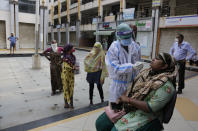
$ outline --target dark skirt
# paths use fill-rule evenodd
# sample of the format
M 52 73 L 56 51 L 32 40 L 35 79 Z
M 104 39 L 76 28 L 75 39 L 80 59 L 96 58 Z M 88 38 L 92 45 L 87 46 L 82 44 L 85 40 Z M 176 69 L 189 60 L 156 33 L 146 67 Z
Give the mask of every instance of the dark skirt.
M 100 81 L 102 70 L 95 72 L 87 73 L 87 78 L 86 79 L 88 83 L 93 83 L 100 84 Z

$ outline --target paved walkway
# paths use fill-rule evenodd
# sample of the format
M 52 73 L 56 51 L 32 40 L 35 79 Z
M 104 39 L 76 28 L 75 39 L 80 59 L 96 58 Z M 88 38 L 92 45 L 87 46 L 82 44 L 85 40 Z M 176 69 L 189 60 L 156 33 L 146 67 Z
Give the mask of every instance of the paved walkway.
M 14 53 L 17 54 L 31 54 L 35 53 L 35 50 L 33 49 L 18 49 L 20 50 L 15 50 Z M 0 49 L 0 54 L 10 54 L 10 50 L 8 49 Z M 39 53 L 42 53 L 44 51 L 40 50 L 39 49 Z
M 197 131 L 198 129 L 198 97 L 197 95 L 198 89 L 196 85 L 198 80 L 198 76 L 193 78 L 186 81 L 186 89 L 184 90 L 184 94 L 178 96 L 178 97 L 175 110 L 172 118 L 169 124 L 164 124 L 165 131 Z M 96 110 L 86 113 L 73 117 L 66 119 L 50 124 L 43 126 L 30 130 L 31 131 L 96 131 L 95 126 L 95 122 L 97 118 L 100 114 L 104 112 L 104 108 L 101 108 Z
M 45 118 L 49 121 L 47 123 L 55 122 L 47 119 L 47 118 L 58 115 L 66 126 L 62 127 L 67 129 L 67 122 L 75 123 L 74 120 L 78 121 L 76 118 L 80 119 L 83 126 L 81 129 L 76 129 L 77 126 L 70 127 L 69 129 L 81 131 L 90 130 L 94 130 L 94 123 L 97 116 L 101 113 L 103 109 L 99 109 L 93 112 L 73 118 L 67 119 L 60 114 L 62 114 L 67 112 L 70 113 L 70 110 L 63 108 L 64 104 L 63 98 L 63 94 L 59 94 L 54 96 L 51 96 L 50 74 L 49 69 L 49 62 L 43 57 L 41 57 L 42 69 L 36 70 L 31 69 L 32 65 L 32 57 L 10 57 L 8 58 L 0 58 L 0 84 L 1 82 L 0 90 L 0 130 L 3 129 L 34 121 L 38 124 L 38 120 Z M 184 94 L 180 96 L 177 106 L 177 110 L 175 110 L 174 116 L 170 124 L 165 127 L 169 130 L 173 128 L 178 130 L 179 129 L 193 131 L 193 129 L 198 129 L 197 124 L 197 117 L 195 111 L 197 111 L 198 99 L 197 93 L 198 91 L 197 85 L 198 77 L 187 80 L 186 85 L 186 89 L 184 90 Z M 83 69 L 84 69 L 83 61 L 88 52 L 81 51 L 76 51 L 75 54 L 77 56 L 77 60 L 80 62 L 81 72 L 80 74 L 75 76 L 75 80 L 74 101 L 75 110 L 80 109 L 84 107 L 88 107 L 89 103 L 88 90 L 89 92 L 88 84 L 85 79 L 86 78 L 86 74 Z M 105 99 L 106 101 L 108 97 L 108 88 L 110 84 L 110 80 L 106 79 L 104 87 L 103 86 Z M 94 103 L 100 103 L 100 100 L 97 88 L 95 88 L 94 93 Z M 54 123 L 53 126 L 46 126 L 42 129 L 51 130 L 50 128 L 57 128 L 60 126 L 56 123 Z M 186 71 L 186 77 L 196 76 L 198 73 Z M 145 63 L 145 68 L 149 65 Z M 83 118 L 81 118 L 85 116 L 86 116 L 86 120 Z M 71 113 L 67 115 L 71 117 Z M 183 106 L 188 108 L 182 108 Z

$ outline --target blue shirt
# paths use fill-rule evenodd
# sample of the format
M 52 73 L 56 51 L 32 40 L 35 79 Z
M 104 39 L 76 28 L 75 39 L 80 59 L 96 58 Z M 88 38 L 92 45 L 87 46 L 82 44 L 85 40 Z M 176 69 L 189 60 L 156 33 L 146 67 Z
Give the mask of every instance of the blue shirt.
M 192 59 L 192 58 L 195 54 L 196 53 L 194 49 L 192 47 L 188 42 L 183 41 L 181 45 L 178 45 L 178 42 L 175 42 L 171 48 L 170 50 L 170 54 L 177 60 L 175 61 L 184 60 L 188 60 Z M 188 54 L 189 52 L 189 56 Z
M 10 36 L 9 39 L 11 42 L 11 44 L 15 44 L 16 42 L 17 37 L 12 36 L 14 37 Z

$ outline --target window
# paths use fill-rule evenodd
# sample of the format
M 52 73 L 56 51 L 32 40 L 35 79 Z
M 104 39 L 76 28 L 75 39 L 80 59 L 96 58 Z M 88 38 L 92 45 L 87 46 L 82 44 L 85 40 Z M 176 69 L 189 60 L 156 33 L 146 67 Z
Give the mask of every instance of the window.
M 68 17 L 65 16 L 61 17 L 61 22 L 62 24 L 66 24 L 67 20 L 67 18 Z
M 70 18 L 70 26 L 75 26 L 76 24 L 77 18 L 77 14 L 73 15 L 71 15 Z
M 82 4 L 86 4 L 87 3 L 95 1 L 93 0 L 82 0 Z
M 71 5 L 78 2 L 78 0 L 71 0 Z
M 58 26 L 58 19 L 54 19 L 54 27 L 55 29 L 57 24 Z
M 57 15 L 58 13 L 58 6 L 55 6 L 54 9 L 54 15 Z
M 65 2 L 63 2 L 61 6 L 61 12 L 63 12 L 67 10 L 67 3 Z
M 36 14 L 35 13 L 35 8 L 36 2 L 31 0 L 20 0 L 18 1 L 19 7 L 19 12 L 28 13 Z

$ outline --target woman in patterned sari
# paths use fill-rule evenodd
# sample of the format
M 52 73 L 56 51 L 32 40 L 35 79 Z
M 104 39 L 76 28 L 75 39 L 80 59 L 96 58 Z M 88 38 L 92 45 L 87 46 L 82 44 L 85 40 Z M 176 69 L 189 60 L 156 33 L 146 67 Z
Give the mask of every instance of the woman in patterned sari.
M 174 101 L 177 99 L 174 99 L 176 94 L 175 89 L 174 82 L 176 77 L 177 71 L 175 65 L 175 61 L 169 54 L 165 53 L 160 53 L 159 56 L 152 60 L 151 65 L 150 63 L 151 68 L 146 69 L 139 73 L 139 74 L 135 79 L 133 85 L 129 87 L 127 91 L 118 99 L 118 103 L 123 103 L 123 109 L 126 113 L 120 116 L 115 119 L 110 118 L 110 116 L 106 112 L 99 116 L 96 122 L 96 127 L 97 131 L 161 131 L 163 128 L 162 123 L 166 121 L 164 116 L 164 110 L 167 105 L 170 101 Z M 172 108 L 174 110 L 174 104 Z
M 46 58 L 50 61 L 50 66 L 51 82 L 52 91 L 51 95 L 52 95 L 56 94 L 56 90 L 59 90 L 60 93 L 62 90 L 62 86 L 61 73 L 62 69 L 61 64 L 61 54 L 63 50 L 63 48 L 61 47 L 57 47 L 57 44 L 55 40 L 53 40 L 51 46 L 51 48 L 46 49 L 43 53 Z
M 74 108 L 73 105 L 73 99 L 74 83 L 74 74 L 76 58 L 73 54 L 74 50 L 73 45 L 68 44 L 68 46 L 67 44 L 64 48 L 63 54 L 64 52 L 63 63 L 62 74 L 61 74 L 63 86 L 64 94 L 64 98 L 65 104 L 64 108 L 69 108 L 73 109 Z

